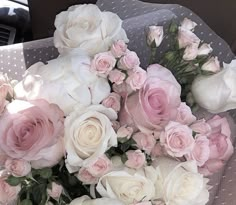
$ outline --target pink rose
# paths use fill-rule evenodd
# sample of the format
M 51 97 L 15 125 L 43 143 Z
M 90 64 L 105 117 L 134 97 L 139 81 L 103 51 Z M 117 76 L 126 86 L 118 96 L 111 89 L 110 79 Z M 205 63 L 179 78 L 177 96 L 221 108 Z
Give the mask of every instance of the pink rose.
M 181 88 L 174 77 L 169 70 L 159 65 L 153 65 L 147 68 L 147 73 L 148 77 L 142 89 L 138 91 L 133 93 L 126 98 L 119 114 L 120 120 L 121 125 L 129 124 L 135 124 L 142 132 L 147 133 L 151 133 L 162 130 L 165 125 L 171 120 L 176 119 L 177 109 L 180 104 L 180 98 Z
M 178 108 L 177 112 L 176 121 L 182 124 L 184 124 L 188 125 L 194 122 L 195 120 L 196 122 L 196 117 L 193 115 L 191 110 L 189 106 L 187 106 L 185 102 L 182 102 Z
M 132 136 L 132 138 L 137 144 L 137 147 L 142 150 L 143 150 L 148 154 L 150 154 L 155 145 L 156 141 L 153 135 L 151 134 L 147 134 L 140 132 L 136 133 Z
M 211 157 L 220 159 L 224 160 L 228 160 L 232 154 L 233 150 L 233 148 L 231 140 L 231 131 L 228 122 L 226 118 L 221 118 L 220 116 L 216 115 L 211 119 L 206 122 L 211 126 L 211 130 L 212 130 L 209 136 L 211 152 Z
M 123 126 L 119 128 L 117 132 L 117 138 L 123 138 L 130 139 L 130 138 L 133 133 L 133 128 L 131 127 Z
M 170 121 L 166 127 L 165 127 L 163 132 L 161 134 L 160 139 L 161 145 L 163 145 L 170 156 L 177 157 L 181 157 L 191 152 L 194 146 L 195 141 L 192 135 L 192 131 L 188 126 L 180 124 L 180 123 Z
M 211 131 L 211 127 L 210 126 L 205 120 L 206 119 L 200 119 L 202 120 L 195 121 L 190 127 L 194 132 L 204 135 L 208 135 Z
M 150 46 L 152 46 L 152 43 L 155 42 L 155 47 L 158 47 L 161 43 L 163 39 L 164 35 L 163 26 L 149 26 L 149 30 L 147 36 L 147 44 Z
M 181 22 L 181 28 L 183 28 L 187 30 L 191 30 L 190 31 L 194 29 L 197 25 L 196 23 L 191 20 L 187 18 L 183 18 L 185 19 Z
M 207 62 L 202 65 L 201 69 L 204 71 L 209 71 L 215 73 L 219 72 L 221 68 L 220 67 L 220 63 L 218 59 L 218 57 L 211 57 Z
M 135 52 L 131 51 L 127 51 L 125 55 L 121 58 L 120 59 L 118 62 L 118 68 L 122 69 L 123 70 L 128 70 L 133 69 L 137 67 L 139 67 L 140 63 L 140 62 L 139 58 Z
M 31 166 L 36 169 L 40 169 L 46 167 L 51 167 L 55 165 L 60 161 L 63 156 L 65 156 L 65 149 L 64 138 L 60 137 L 57 142 L 57 143 L 52 146 L 41 150 L 40 157 L 42 158 L 38 160 L 35 160 L 31 161 Z
M 20 185 L 16 186 L 10 186 L 4 179 L 0 178 L 0 204 L 4 204 L 5 205 L 13 203 L 17 198 L 17 196 L 21 189 Z
M 8 101 L 6 99 L 7 95 L 13 96 L 13 89 L 8 78 L 7 74 L 4 74 L 0 72 L 0 116 L 1 114 L 4 110 L 6 105 L 7 105 Z
M 190 61 L 196 59 L 196 58 L 198 54 L 198 45 L 196 44 L 191 44 L 187 46 L 186 47 L 184 51 L 183 58 L 183 59 L 187 61 Z
M 126 77 L 126 74 L 122 72 L 117 69 L 115 69 L 109 72 L 109 76 L 108 78 L 111 82 L 117 84 L 115 85 L 119 85 L 123 83 Z
M 151 151 L 151 155 L 154 159 L 155 158 L 162 156 L 166 154 L 164 148 L 159 144 L 161 143 L 156 143 L 156 144 Z
M 114 92 L 113 92 L 109 94 L 109 96 L 102 101 L 102 105 L 103 105 L 108 108 L 111 108 L 117 112 L 120 110 L 120 102 L 121 98 L 120 95 Z
M 22 159 L 27 161 L 31 161 L 40 160 L 45 153 L 51 156 L 51 152 L 50 148 L 57 144 L 60 139 L 63 135 L 64 125 L 64 114 L 56 104 L 50 104 L 44 100 L 35 100 L 30 102 L 18 100 L 13 100 L 7 107 L 0 120 L 0 149 L 7 155 L 11 158 Z M 62 155 L 57 158 L 61 159 Z
M 141 89 L 147 77 L 146 71 L 139 67 L 138 67 L 134 69 L 129 72 L 128 73 L 128 78 L 126 79 L 126 83 L 129 84 L 132 90 L 136 90 Z
M 200 43 L 200 39 L 191 31 L 187 29 L 181 27 L 179 28 L 178 37 L 179 47 L 181 48 L 185 48 L 190 45 L 194 44 L 198 47 Z
M 99 53 L 94 56 L 94 58 L 91 63 L 91 70 L 97 72 L 99 76 L 106 77 L 111 70 L 115 67 L 116 61 L 116 60 L 113 55 L 109 52 L 102 52 L 104 53 Z
M 79 171 L 77 175 L 77 178 L 86 185 L 87 184 L 96 184 L 98 182 L 98 178 L 94 177 L 87 169 L 87 168 L 82 167 Z
M 17 177 L 21 177 L 25 176 L 29 174 L 31 170 L 31 166 L 30 163 L 24 160 L 16 159 L 7 159 L 5 163 L 5 169 L 7 170 L 13 175 Z
M 130 86 L 126 83 L 124 81 L 124 83 L 117 85 L 118 84 L 113 84 L 112 88 L 114 92 L 118 93 L 118 94 L 124 98 L 128 95 L 133 92 L 133 91 Z
M 111 52 L 115 58 L 119 58 L 123 56 L 126 52 L 127 51 L 127 47 L 126 43 L 122 40 L 119 40 L 114 43 L 113 44 L 111 47 Z
M 112 125 L 113 129 L 117 132 L 120 127 L 120 123 L 117 121 L 112 121 Z
M 199 173 L 203 174 L 205 176 L 209 176 L 215 173 L 221 169 L 221 167 L 222 169 L 224 165 L 223 161 L 216 159 L 211 159 L 209 160 L 204 164 L 205 165 L 199 168 Z
M 11 96 L 13 96 L 13 88 L 7 75 L 8 74 L 4 74 L 0 72 L 0 92 L 1 96 L 4 96 L 4 99 L 6 97 L 9 92 L 10 97 Z
M 0 116 L 2 112 L 3 113 L 5 108 L 8 103 L 8 101 L 6 100 L 4 95 L 0 93 Z
M 233 153 L 234 149 L 230 138 L 231 134 L 230 128 L 228 122 L 226 118 L 221 118 L 220 116 L 216 115 L 211 119 L 206 122 L 210 125 L 212 131 L 211 132 L 208 137 L 209 142 L 209 146 L 210 152 L 209 159 L 200 169 L 201 173 L 205 175 L 210 175 L 216 172 L 223 167 L 225 161 L 227 161 Z
M 112 162 L 104 155 L 102 156 L 100 156 L 95 162 L 91 164 L 87 167 L 86 167 L 88 172 L 93 176 L 96 177 L 100 177 L 104 175 L 109 172 L 112 168 Z
M 210 152 L 209 145 L 209 141 L 206 136 L 202 135 L 196 135 L 195 144 L 193 150 L 187 155 L 186 156 L 187 160 L 195 160 L 198 166 L 203 166 L 205 163 L 209 158 Z
M 217 159 L 225 161 L 228 160 L 233 153 L 233 146 L 231 140 L 231 131 L 228 122 L 226 118 L 221 118 L 220 116 L 216 115 L 211 119 L 206 122 L 211 126 L 211 130 L 212 129 L 210 136 L 209 134 L 208 138 L 210 142 L 210 159 Z
M 142 150 L 138 150 L 132 151 L 134 150 L 128 150 L 130 151 L 126 152 L 126 155 L 128 159 L 125 163 L 126 166 L 130 168 L 136 169 L 140 169 L 145 163 L 146 161 L 145 154 L 140 151 Z
M 62 186 L 54 182 L 52 182 L 51 186 L 52 186 L 50 190 L 48 187 L 47 191 L 48 195 L 54 199 L 56 200 L 60 198 L 61 194 L 62 194 L 63 188 Z

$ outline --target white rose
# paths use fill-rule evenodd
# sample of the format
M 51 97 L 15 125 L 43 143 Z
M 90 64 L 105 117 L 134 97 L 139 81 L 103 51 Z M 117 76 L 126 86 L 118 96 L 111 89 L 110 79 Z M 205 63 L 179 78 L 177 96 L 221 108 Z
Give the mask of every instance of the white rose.
M 202 107 L 206 109 L 210 112 L 213 113 L 217 113 L 224 112 L 231 109 L 235 109 L 236 107 L 236 80 L 235 82 L 236 76 L 236 60 L 234 60 L 229 64 L 224 64 L 224 69 L 217 73 L 213 75 L 207 76 L 203 76 L 197 77 L 194 81 L 192 85 L 192 93 L 196 102 Z
M 207 189 L 207 185 L 208 179 L 203 178 L 203 175 L 199 174 L 198 171 L 197 166 L 195 161 L 179 162 L 175 160 L 168 158 L 163 157 L 157 159 L 157 161 L 153 163 L 154 167 L 156 163 L 157 178 L 155 183 L 156 193 L 155 198 L 158 199 L 164 200 L 167 205 L 204 205 L 208 202 L 209 198 L 209 193 Z
M 42 63 L 37 63 L 30 67 L 22 81 L 17 84 L 14 89 L 16 98 L 21 99 L 32 100 L 42 98 L 47 100 L 48 102 L 57 104 L 64 112 L 66 116 L 73 110 L 75 106 L 80 105 L 87 106 L 91 104 L 98 104 L 109 95 L 110 91 L 110 87 L 107 79 L 96 76 L 96 74 L 90 71 L 90 65 L 91 61 L 89 56 L 82 52 L 76 53 L 71 53 L 61 56 L 58 58 L 50 61 L 45 65 Z
M 213 51 L 213 50 L 210 44 L 204 43 L 200 46 L 200 47 L 198 51 L 198 55 L 207 55 Z
M 190 30 L 194 30 L 194 28 L 198 25 L 196 23 L 191 20 L 187 18 L 183 18 L 185 19 L 181 22 L 181 28 L 183 28 L 192 31 Z
M 163 26 L 149 26 L 149 31 L 147 35 L 147 43 L 150 47 L 154 41 L 155 43 L 155 47 L 158 47 L 161 43 L 163 39 L 164 35 Z
M 112 108 L 107 108 L 101 105 L 94 105 L 87 108 L 82 109 L 78 109 L 73 112 L 66 118 L 65 123 L 65 144 L 67 155 L 67 167 L 70 172 L 78 171 L 79 167 L 83 166 L 87 166 L 97 160 L 97 158 L 101 156 L 111 147 L 117 145 L 117 136 L 114 130 L 113 131 L 111 120 L 116 120 L 117 116 L 116 112 Z
M 185 48 L 183 58 L 184 60 L 189 61 L 193 60 L 197 57 L 198 53 L 198 45 L 196 44 L 192 44 L 190 45 L 189 45 Z
M 120 200 L 121 201 L 126 205 L 131 204 L 135 201 L 148 201 L 152 199 L 154 197 L 155 191 L 154 185 L 152 181 L 148 179 L 142 174 L 137 172 L 131 173 L 130 173 L 126 170 L 122 170 L 124 171 L 114 171 L 107 174 L 100 178 L 96 188 L 98 192 L 101 196 Z
M 107 198 L 103 198 L 91 199 L 87 196 L 82 196 L 82 197 L 74 199 L 69 205 L 111 205 L 109 204 L 116 205 L 124 205 L 123 203 L 115 199 Z
M 114 41 L 119 40 L 123 40 L 128 43 L 127 35 L 122 27 L 122 21 L 119 16 L 114 13 L 110 12 L 101 12 L 96 5 L 88 4 L 83 5 L 78 5 L 70 7 L 67 11 L 62 12 L 56 16 L 55 23 L 56 30 L 54 34 L 54 41 L 55 47 L 57 47 L 60 53 L 66 52 L 74 48 L 79 48 L 86 51 L 91 55 L 94 55 L 100 52 L 107 51 Z

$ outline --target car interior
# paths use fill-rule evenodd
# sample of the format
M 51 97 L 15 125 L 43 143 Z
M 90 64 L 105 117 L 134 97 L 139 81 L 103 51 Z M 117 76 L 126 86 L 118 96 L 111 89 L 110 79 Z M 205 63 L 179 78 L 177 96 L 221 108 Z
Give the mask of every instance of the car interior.
M 0 46 L 29 41 L 50 37 L 52 37 L 54 32 L 54 21 L 56 14 L 66 9 L 70 6 L 76 4 L 92 3 L 95 4 L 97 0 L 0 0 Z M 201 4 L 201 0 L 141 0 L 147 2 L 161 4 L 180 4 L 194 11 L 201 18 L 222 38 L 230 45 L 234 53 L 236 53 L 236 24 L 234 23 L 236 7 L 236 1 L 234 0 L 221 1 L 209 0 Z

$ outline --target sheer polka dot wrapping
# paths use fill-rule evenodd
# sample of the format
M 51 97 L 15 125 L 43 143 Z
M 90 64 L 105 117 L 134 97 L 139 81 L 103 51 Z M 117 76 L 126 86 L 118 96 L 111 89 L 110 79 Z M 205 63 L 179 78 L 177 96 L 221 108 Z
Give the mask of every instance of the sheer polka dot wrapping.
M 149 25 L 163 25 L 166 30 L 173 18 L 177 22 L 182 21 L 184 17 L 190 18 L 198 24 L 194 32 L 205 42 L 210 44 L 214 50 L 213 54 L 219 57 L 219 61 L 228 63 L 235 57 L 227 43 L 218 36 L 196 15 L 188 9 L 178 5 L 168 4 L 155 4 L 145 3 L 135 0 L 98 0 L 97 4 L 102 10 L 116 12 L 123 20 L 123 26 L 130 40 L 129 45 L 130 50 L 136 51 L 141 60 L 141 65 L 144 69 L 148 62 L 149 54 L 149 50 L 146 44 L 146 30 Z M 57 49 L 53 46 L 53 39 L 51 38 L 40 40 L 26 43 L 0 47 L 0 71 L 8 73 L 11 78 L 20 80 L 26 68 L 39 61 L 46 63 L 48 60 L 56 58 L 58 55 Z M 236 205 L 236 151 L 232 158 L 220 172 L 212 176 L 210 181 L 211 189 L 210 200 L 208 205 Z M 165 35 L 165 39 L 158 49 L 158 57 L 168 49 L 169 45 L 169 39 L 168 35 Z M 229 113 L 236 119 L 236 115 L 233 110 Z

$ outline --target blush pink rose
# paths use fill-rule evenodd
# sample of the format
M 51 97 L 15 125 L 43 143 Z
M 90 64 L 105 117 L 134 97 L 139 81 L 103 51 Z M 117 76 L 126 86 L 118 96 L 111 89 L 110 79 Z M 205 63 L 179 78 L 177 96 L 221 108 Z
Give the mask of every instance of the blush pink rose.
M 188 155 L 186 155 L 187 160 L 195 160 L 198 166 L 203 166 L 208 159 L 209 159 L 210 153 L 209 145 L 209 141 L 206 136 L 202 135 L 196 135 L 194 148 L 193 149 Z
M 20 185 L 16 186 L 10 186 L 4 179 L 0 178 L 0 204 L 7 205 L 13 203 L 17 198 L 17 196 L 21 189 Z
M 167 152 L 170 156 L 177 157 L 181 157 L 185 155 L 190 153 L 193 149 L 195 141 L 192 135 L 192 131 L 188 126 L 180 124 L 180 123 L 170 121 L 166 127 L 164 129 L 160 136 L 160 142 L 162 146 L 164 146 Z
M 117 69 L 113 69 L 113 70 L 109 72 L 109 74 L 108 78 L 111 82 L 117 84 L 115 85 L 119 85 L 123 83 L 126 77 L 126 74 Z
M 123 70 L 128 70 L 133 69 L 137 67 L 139 67 L 140 63 L 139 57 L 137 55 L 134 51 L 127 51 L 125 55 L 121 58 L 120 59 L 118 62 L 118 68 L 119 68 Z
M 207 161 L 203 166 L 198 169 L 199 171 L 199 173 L 203 174 L 205 176 L 209 176 L 215 173 L 221 169 L 222 167 L 223 169 L 224 164 L 222 160 L 215 159 L 211 159 Z
M 24 160 L 18 159 L 7 159 L 5 163 L 5 169 L 7 170 L 13 175 L 17 177 L 21 177 L 25 176 L 29 174 L 31 170 L 31 166 L 30 163 Z
M 117 112 L 120 111 L 120 106 L 121 106 L 120 104 L 121 96 L 118 94 L 114 92 L 113 92 L 109 94 L 109 96 L 102 101 L 102 105 L 103 105 L 108 108 L 111 108 Z
M 98 182 L 98 178 L 94 177 L 87 169 L 87 168 L 82 167 L 79 171 L 77 175 L 77 178 L 82 182 L 84 183 L 82 184 L 96 184 Z
M 209 124 L 204 120 L 206 119 L 202 119 L 197 121 L 195 121 L 192 125 L 191 123 L 190 127 L 194 132 L 204 135 L 208 135 L 211 131 L 211 128 Z
M 211 126 L 211 133 L 208 137 L 208 138 L 210 142 L 210 159 L 219 159 L 225 161 L 229 159 L 233 152 L 233 146 L 231 140 L 231 131 L 228 122 L 226 118 L 221 118 L 220 116 L 216 115 L 211 119 L 206 122 Z
M 88 172 L 93 176 L 96 177 L 101 177 L 107 173 L 112 169 L 112 162 L 104 155 L 100 157 L 95 161 L 95 162 L 91 164 L 87 167 L 86 167 Z
M 176 121 L 182 124 L 188 125 L 194 122 L 195 120 L 196 122 L 196 117 L 193 115 L 191 110 L 189 106 L 187 106 L 185 102 L 182 102 L 178 108 L 177 110 L 178 110 L 177 112 Z
M 178 39 L 179 47 L 182 48 L 186 48 L 186 47 L 191 45 L 193 44 L 197 46 L 198 47 L 200 43 L 200 39 L 191 31 L 185 28 L 180 27 L 179 30 L 178 35 Z
M 231 140 L 231 132 L 227 119 L 223 117 L 223 118 L 217 115 L 211 119 L 207 121 L 211 128 L 211 133 L 208 135 L 209 145 L 210 152 L 208 161 L 200 168 L 201 173 L 208 176 L 216 172 L 223 167 L 224 163 L 230 158 L 233 153 L 234 149 Z
M 13 96 L 13 89 L 8 78 L 7 74 L 4 74 L 0 72 L 0 116 L 3 111 L 4 111 L 5 107 L 8 103 L 8 100 L 7 102 L 6 98 L 9 93 L 9 96 Z
M 94 58 L 91 63 L 91 70 L 97 72 L 97 74 L 103 76 L 101 77 L 106 77 L 111 70 L 115 67 L 116 61 L 116 60 L 113 55 L 109 52 L 102 52 L 104 53 L 99 53 L 94 56 Z
M 133 133 L 133 128 L 132 127 L 122 126 L 118 129 L 117 134 L 117 138 L 123 138 L 130 139 L 130 138 Z
M 196 44 L 190 44 L 192 45 L 188 45 L 185 49 L 184 51 L 183 58 L 184 60 L 189 61 L 196 59 L 196 58 L 198 55 L 198 45 Z
M 116 85 L 118 84 L 113 84 L 112 87 L 113 91 L 117 93 L 122 97 L 124 98 L 128 95 L 132 93 L 133 91 L 129 85 L 125 82 L 121 83 L 123 84 Z
M 117 40 L 119 41 L 114 42 L 112 46 L 111 47 L 111 52 L 115 58 L 119 58 L 123 56 L 126 52 L 127 51 L 127 47 L 126 43 L 122 40 Z
M 145 151 L 148 154 L 150 154 L 156 143 L 156 141 L 153 135 L 151 134 L 147 134 L 140 132 L 136 133 L 132 136 L 132 138 L 136 143 L 138 148 Z
M 8 74 L 4 74 L 0 72 L 0 94 L 5 97 L 6 97 L 8 93 L 11 96 L 13 96 L 13 88 L 9 79 L 7 75 Z
M 112 125 L 113 129 L 117 132 L 120 127 L 120 123 L 117 121 L 112 121 Z
M 47 190 L 47 194 L 54 199 L 57 200 L 59 199 L 62 193 L 63 189 L 64 188 L 60 185 L 54 182 L 52 182 L 51 187 L 51 189 L 48 188 Z
M 128 159 L 125 163 L 126 166 L 130 168 L 137 169 L 139 169 L 144 166 L 144 165 L 146 161 L 145 154 L 140 151 L 142 150 L 138 150 L 132 151 L 134 150 L 128 150 L 130 151 L 126 152 L 126 155 Z
M 15 100 L 7 105 L 6 110 L 1 117 L 0 122 L 0 149 L 7 155 L 11 158 L 18 159 L 22 159 L 28 161 L 33 161 L 42 159 L 43 152 L 48 148 L 47 153 L 50 154 L 50 148 L 57 144 L 59 139 L 63 137 L 64 123 L 64 114 L 56 104 L 49 104 L 46 100 L 23 101 L 19 100 Z M 61 158 L 62 156 L 58 157 Z
M 128 72 L 128 78 L 126 79 L 126 83 L 129 84 L 132 90 L 136 90 L 141 89 L 143 85 L 147 78 L 147 76 L 146 71 L 139 67 L 136 68 Z
M 155 158 L 166 155 L 166 153 L 163 147 L 160 143 L 156 143 L 152 150 L 151 151 L 151 155 L 154 159 Z
M 148 77 L 142 89 L 131 94 L 126 98 L 119 114 L 120 120 L 121 125 L 128 124 L 133 124 L 144 133 L 151 133 L 162 130 L 165 125 L 171 120 L 176 119 L 177 109 L 180 105 L 181 100 L 180 99 L 181 88 L 172 74 L 169 70 L 159 65 L 153 65 L 147 68 L 147 73 Z

